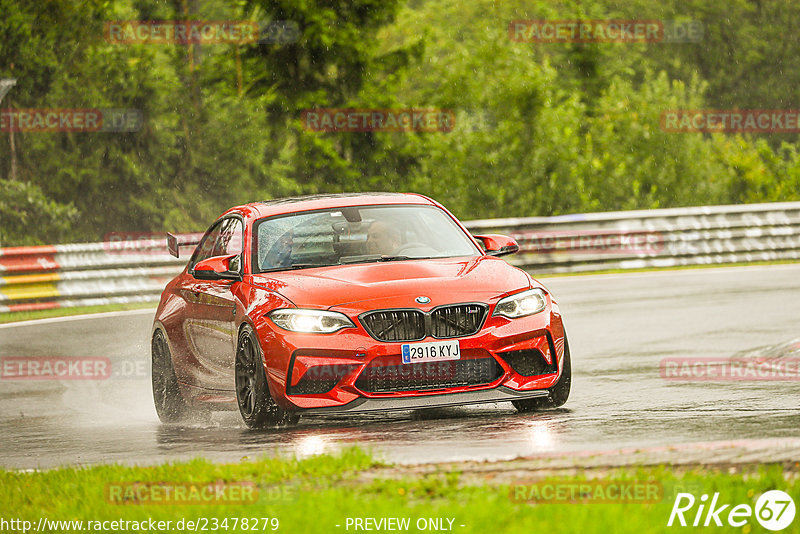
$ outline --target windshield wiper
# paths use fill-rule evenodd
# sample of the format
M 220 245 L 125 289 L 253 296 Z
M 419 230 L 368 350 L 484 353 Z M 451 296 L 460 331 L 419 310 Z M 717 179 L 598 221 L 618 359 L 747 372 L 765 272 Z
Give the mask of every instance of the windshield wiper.
M 262 273 L 269 272 L 276 272 L 317 267 L 325 267 L 337 265 L 337 264 L 311 263 L 297 263 L 289 266 L 264 269 L 261 270 Z
M 348 259 L 343 259 L 339 262 L 342 264 L 368 263 L 381 262 L 386 262 L 410 260 L 429 259 L 431 257 L 414 257 L 402 255 L 382 255 L 378 256 L 359 256 Z
M 291 269 L 299 269 L 317 267 L 325 267 L 330 266 L 336 264 L 313 263 L 296 263 L 298 264 L 293 264 L 288 268 Z
M 426 259 L 421 257 L 413 257 L 402 255 L 397 255 L 391 256 L 385 255 L 380 257 L 377 261 L 384 262 L 398 261 L 414 259 Z

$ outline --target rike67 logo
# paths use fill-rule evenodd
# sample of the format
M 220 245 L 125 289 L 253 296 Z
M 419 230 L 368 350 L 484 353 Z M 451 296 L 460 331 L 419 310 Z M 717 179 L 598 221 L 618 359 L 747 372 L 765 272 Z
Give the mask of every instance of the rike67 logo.
M 690 526 L 697 527 L 722 526 L 726 523 L 733 527 L 742 527 L 750 522 L 753 516 L 762 527 L 768 530 L 775 531 L 783 530 L 792 524 L 796 511 L 795 504 L 791 496 L 781 490 L 771 490 L 759 495 L 754 507 L 748 504 L 737 504 L 723 503 L 718 492 L 713 494 L 710 503 L 708 494 L 702 494 L 698 500 L 692 493 L 677 493 L 669 518 L 667 526 Z

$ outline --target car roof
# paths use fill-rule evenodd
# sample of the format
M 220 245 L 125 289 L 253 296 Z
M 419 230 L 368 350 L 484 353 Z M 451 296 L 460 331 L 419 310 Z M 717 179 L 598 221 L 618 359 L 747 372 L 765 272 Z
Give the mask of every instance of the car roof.
M 252 216 L 264 217 L 302 211 L 306 211 L 354 206 L 361 206 L 381 204 L 403 204 L 436 205 L 433 201 L 423 195 L 410 193 L 371 192 L 351 193 L 321 194 L 302 196 L 279 198 L 252 203 L 234 208 L 225 213 L 236 212 L 240 213 L 249 212 Z

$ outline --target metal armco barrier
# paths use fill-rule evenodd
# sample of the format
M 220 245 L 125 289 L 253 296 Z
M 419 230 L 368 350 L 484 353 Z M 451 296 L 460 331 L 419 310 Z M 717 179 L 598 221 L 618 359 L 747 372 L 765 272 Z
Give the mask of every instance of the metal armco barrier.
M 165 284 L 184 266 L 187 258 L 177 259 L 168 254 L 165 239 L 147 239 L 127 241 L 6 248 L 0 250 L 0 313 L 66 307 L 121 303 L 156 301 Z
M 518 241 L 521 251 L 507 260 L 533 274 L 580 272 L 614 269 L 627 269 L 767 261 L 800 260 L 800 202 L 782 203 L 697 207 L 581 214 L 549 217 L 471 221 L 465 225 L 475 234 L 496 233 L 509 235 Z
M 765 261 L 800 260 L 800 202 L 698 207 L 472 221 L 465 224 L 473 234 L 498 233 L 513 236 L 520 244 L 520 252 L 505 259 L 535 275 L 555 273 Z M 190 253 L 186 250 L 178 260 L 167 252 L 165 237 L 154 239 L 0 249 L 0 313 L 17 311 L 100 304 L 157 301 L 164 286 L 185 264 Z

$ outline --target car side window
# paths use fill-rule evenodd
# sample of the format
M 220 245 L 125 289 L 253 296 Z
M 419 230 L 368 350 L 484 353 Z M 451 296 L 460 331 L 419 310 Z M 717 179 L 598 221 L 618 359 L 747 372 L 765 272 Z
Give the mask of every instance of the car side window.
M 243 245 L 242 224 L 240 220 L 235 218 L 230 218 L 224 221 L 220 232 L 215 244 L 213 255 L 218 256 L 236 254 L 240 254 L 243 249 Z

